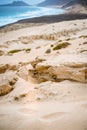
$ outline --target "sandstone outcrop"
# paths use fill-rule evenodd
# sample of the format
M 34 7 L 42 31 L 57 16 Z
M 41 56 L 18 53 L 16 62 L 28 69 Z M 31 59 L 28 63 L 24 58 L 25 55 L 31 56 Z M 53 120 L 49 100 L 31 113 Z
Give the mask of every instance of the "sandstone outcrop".
M 87 71 L 86 64 L 84 63 L 77 63 L 79 64 L 75 63 L 71 63 L 73 62 L 66 64 L 56 64 L 52 65 L 48 63 L 43 61 L 44 62 L 38 63 L 37 61 L 33 63 L 36 65 L 32 67 L 34 67 L 34 69 L 30 70 L 30 72 L 33 78 L 36 78 L 39 82 L 50 81 L 58 82 L 64 80 L 71 80 L 79 82 L 86 83 L 87 81 L 87 75 L 86 77 L 87 73 L 86 75 Z
M 3 73 L 5 74 L 0 74 L 0 96 L 2 96 L 9 93 L 13 88 L 14 90 L 14 86 L 18 79 L 18 78 L 15 73 L 10 71 L 11 72 Z
M 3 65 L 0 65 L 0 74 L 4 73 L 8 70 L 11 70 L 16 71 L 18 67 L 15 65 L 5 64 L 6 65 L 1 64 Z
M 23 66 L 24 67 L 22 67 L 17 71 L 17 75 L 27 81 L 28 79 L 28 69 L 27 68 Z

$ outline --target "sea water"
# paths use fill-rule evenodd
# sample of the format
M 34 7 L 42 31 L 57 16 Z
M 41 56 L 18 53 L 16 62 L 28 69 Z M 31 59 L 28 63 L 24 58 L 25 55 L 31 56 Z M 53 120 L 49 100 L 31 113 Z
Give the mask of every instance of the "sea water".
M 41 17 L 39 16 L 51 15 L 60 14 L 64 12 L 65 11 L 61 9 L 51 8 L 38 7 L 28 6 L 19 6 L 21 7 L 15 6 L 10 7 L 12 6 L 0 6 L 0 26 L 6 25 L 10 23 L 16 22 L 16 21 L 28 18 Z

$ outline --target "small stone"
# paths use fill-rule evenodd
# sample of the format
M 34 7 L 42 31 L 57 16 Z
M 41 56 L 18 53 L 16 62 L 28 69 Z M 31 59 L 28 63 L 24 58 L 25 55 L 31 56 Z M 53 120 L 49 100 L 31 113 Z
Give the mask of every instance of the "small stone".
M 49 49 L 47 49 L 45 53 L 49 54 L 50 52 L 51 54 L 51 50 Z
M 45 97 L 45 95 L 42 95 L 40 94 L 36 96 L 36 100 L 43 100 Z

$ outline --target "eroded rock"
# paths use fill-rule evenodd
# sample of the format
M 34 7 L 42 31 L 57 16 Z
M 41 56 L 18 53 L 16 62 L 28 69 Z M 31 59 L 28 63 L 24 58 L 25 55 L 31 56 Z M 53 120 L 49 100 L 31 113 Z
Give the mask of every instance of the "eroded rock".
M 12 86 L 8 85 L 4 85 L 0 86 L 0 96 L 6 95 L 7 94 L 13 89 Z
M 87 83 L 87 78 L 86 74 L 87 70 L 86 65 L 85 63 L 76 63 L 60 64 L 56 65 L 56 64 L 53 65 L 49 64 L 45 63 L 47 62 L 43 62 L 39 63 L 37 61 L 34 67 L 33 65 L 34 69 L 29 71 L 32 73 L 33 78 L 35 78 L 40 82 L 51 81 L 58 82 L 64 80 L 72 80 L 85 83 L 86 81 Z
M 22 67 L 18 70 L 17 75 L 25 80 L 28 80 L 28 74 L 29 76 L 28 69 L 24 66 Z
M 0 74 L 4 73 L 8 70 L 11 70 L 16 71 L 18 67 L 15 65 L 11 65 L 7 64 L 3 65 L 4 64 L 0 65 Z
M 9 72 L 2 74 L 0 74 L 0 96 L 4 95 L 8 93 L 13 89 L 14 89 L 14 86 L 18 79 L 18 78 L 14 72 L 9 71 Z

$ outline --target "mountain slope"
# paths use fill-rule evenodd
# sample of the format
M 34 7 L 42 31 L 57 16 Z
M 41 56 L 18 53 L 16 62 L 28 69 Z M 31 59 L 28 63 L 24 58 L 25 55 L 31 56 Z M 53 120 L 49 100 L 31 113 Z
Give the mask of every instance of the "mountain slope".
M 77 4 L 78 3 L 82 5 L 87 7 L 87 0 L 77 0 Z
M 84 6 L 87 6 L 87 0 L 47 0 L 43 2 L 37 5 L 40 6 L 48 6 L 61 5 L 65 5 L 69 7 L 69 6 L 77 4 L 80 4 Z
M 71 0 L 47 0 L 39 4 L 37 5 L 39 6 L 48 6 L 59 5 L 63 5 L 69 2 Z
M 87 7 L 87 0 L 74 0 L 73 2 L 73 0 L 69 2 L 62 7 L 65 8 L 72 6 L 78 5 L 78 4 L 83 6 L 86 7 Z
M 0 5 L 1 6 L 29 6 L 29 4 L 28 4 L 23 1 L 13 1 L 12 3 Z

